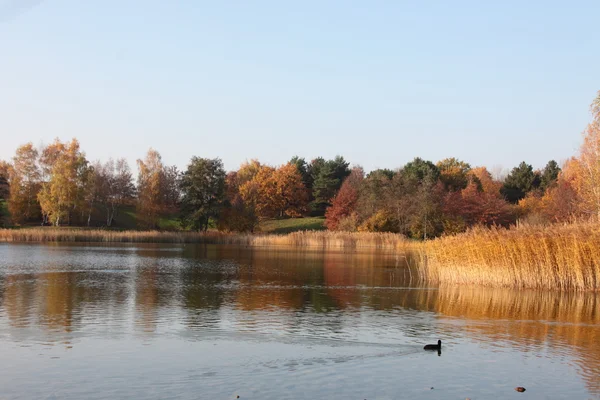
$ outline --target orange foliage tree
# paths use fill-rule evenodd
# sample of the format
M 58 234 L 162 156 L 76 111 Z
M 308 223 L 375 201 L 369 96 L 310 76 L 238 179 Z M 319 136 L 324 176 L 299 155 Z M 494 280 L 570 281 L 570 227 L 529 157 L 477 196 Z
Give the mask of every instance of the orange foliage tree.
M 288 216 L 291 217 L 298 217 L 307 211 L 308 197 L 308 193 L 303 183 L 302 178 L 295 165 L 288 163 L 276 169 L 269 166 L 260 166 L 258 170 L 251 179 L 240 185 L 239 191 L 242 198 L 245 203 L 255 208 L 257 215 L 262 218 L 268 218 Z
M 258 224 L 258 219 L 255 208 L 252 204 L 247 204 L 242 197 L 240 193 L 240 182 L 239 171 L 234 171 L 227 174 L 225 180 L 225 196 L 226 200 L 218 222 L 218 229 L 224 231 L 254 232 Z M 247 177 L 242 176 L 243 180 Z
M 579 215 L 578 207 L 579 199 L 574 183 L 573 176 L 569 170 L 571 162 L 568 162 L 565 166 L 566 171 L 561 172 L 555 185 L 548 189 L 542 198 L 542 209 L 547 219 L 551 222 L 566 222 Z
M 584 132 L 583 143 L 580 148 L 579 157 L 576 161 L 571 162 L 570 167 L 574 185 L 580 199 L 580 211 L 596 219 L 600 220 L 600 113 L 594 113 L 594 120 L 589 124 Z

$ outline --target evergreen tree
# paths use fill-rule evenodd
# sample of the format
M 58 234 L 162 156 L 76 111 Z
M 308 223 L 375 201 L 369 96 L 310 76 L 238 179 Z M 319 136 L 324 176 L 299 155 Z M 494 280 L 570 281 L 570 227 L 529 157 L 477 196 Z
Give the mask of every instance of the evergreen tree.
M 349 163 L 344 160 L 342 156 L 336 156 L 335 159 L 326 161 L 321 158 L 314 160 L 311 164 L 311 173 L 314 179 L 312 187 L 313 200 L 311 207 L 315 215 L 324 215 L 326 208 L 331 205 L 331 201 L 340 188 L 345 178 L 350 175 Z
M 540 187 L 541 179 L 540 175 L 534 172 L 532 166 L 524 162 L 521 162 L 518 167 L 513 168 L 509 175 L 507 177 L 501 189 L 501 193 L 505 198 L 508 201 L 515 204 L 526 196 L 527 193 Z
M 297 156 L 294 156 L 288 163 L 294 165 L 301 176 L 305 187 L 311 192 L 313 182 L 313 178 L 309 170 L 309 165 L 304 159 Z
M 402 169 L 402 175 L 407 179 L 411 179 L 416 181 L 420 183 L 426 180 L 427 182 L 432 183 L 437 182 L 440 175 L 440 171 L 438 167 L 430 161 L 426 161 L 418 157 L 412 161 L 406 164 Z
M 193 157 L 181 179 L 181 189 L 182 193 L 181 208 L 183 219 L 186 225 L 197 230 L 207 230 L 211 218 L 216 219 L 219 215 L 225 199 L 225 182 L 226 174 L 221 159 L 210 159 Z
M 540 187 L 544 192 L 549 188 L 554 185 L 558 178 L 558 176 L 562 169 L 558 165 L 558 163 L 554 160 L 550 160 L 547 164 L 541 174 L 541 178 Z

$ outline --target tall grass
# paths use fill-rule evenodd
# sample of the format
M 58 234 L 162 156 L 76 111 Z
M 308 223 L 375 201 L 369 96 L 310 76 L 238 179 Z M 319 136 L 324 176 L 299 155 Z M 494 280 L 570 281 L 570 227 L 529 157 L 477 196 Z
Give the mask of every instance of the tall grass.
M 374 249 L 416 254 L 421 278 L 432 283 L 445 284 L 465 284 L 501 287 L 588 291 L 600 291 L 600 225 L 580 222 L 568 225 L 538 226 L 520 226 L 509 230 L 501 228 L 475 228 L 460 235 L 445 237 L 422 243 L 411 242 L 400 235 L 387 233 L 352 233 L 321 231 L 303 231 L 280 235 L 272 234 L 232 234 L 209 231 L 205 233 L 189 232 L 123 231 L 54 228 L 0 229 L 0 241 L 15 242 L 106 242 L 230 244 L 248 246 L 288 246 L 300 248 L 341 249 Z
M 354 233 L 307 231 L 297 232 L 281 235 L 269 234 L 235 234 L 210 231 L 206 232 L 174 232 L 152 231 L 121 231 L 82 229 L 48 228 L 41 228 L 9 229 L 0 229 L 0 241 L 11 242 L 122 242 L 145 243 L 194 243 L 217 244 L 230 244 L 250 246 L 286 246 L 328 248 L 334 249 L 339 248 L 347 249 L 368 248 L 391 250 L 402 250 L 409 246 L 409 241 L 400 235 L 381 233 Z
M 438 239 L 422 244 L 420 250 L 422 260 L 420 267 L 422 275 L 431 281 L 443 284 L 473 284 L 498 287 L 527 288 L 568 290 L 600 290 L 600 226 L 592 223 L 577 223 L 568 225 L 538 226 L 522 226 L 508 230 L 499 228 L 475 228 L 463 234 Z

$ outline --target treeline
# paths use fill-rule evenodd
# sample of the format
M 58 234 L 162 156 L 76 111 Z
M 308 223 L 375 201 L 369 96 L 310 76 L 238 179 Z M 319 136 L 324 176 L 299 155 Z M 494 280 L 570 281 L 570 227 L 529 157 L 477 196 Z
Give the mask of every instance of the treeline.
M 530 164 L 523 163 L 513 169 L 503 182 L 494 179 L 485 167 L 472 168 L 469 164 L 453 158 L 445 159 L 435 163 L 417 158 L 398 170 L 377 170 L 365 175 L 361 168 L 355 168 L 332 201 L 332 205 L 326 212 L 326 224 L 329 229 L 372 232 L 396 232 L 415 238 L 425 238 L 462 232 L 474 225 L 493 225 L 508 226 L 521 217 L 519 201 L 530 196 L 543 196 L 555 183 L 559 175 L 560 169 L 555 161 L 550 161 L 542 171 L 534 171 Z
M 3 215 L 4 224 L 20 225 L 37 223 L 47 225 L 113 226 L 116 217 L 124 207 L 135 207 L 139 228 L 159 228 L 159 219 L 166 214 L 177 215 L 182 229 L 205 230 L 213 227 L 223 231 L 255 232 L 261 220 L 276 218 L 295 218 L 307 216 L 325 216 L 325 224 L 329 230 L 399 233 L 414 238 L 425 238 L 462 232 L 472 226 L 509 226 L 519 221 L 541 224 L 591 218 L 600 219 L 600 95 L 592 105 L 592 120 L 584 133 L 584 141 L 577 156 L 567 161 L 562 170 L 554 159 L 539 171 L 524 161 L 502 179 L 495 177 L 484 167 L 474 167 L 452 157 L 435 163 L 418 158 L 395 170 L 381 169 L 366 174 L 360 167 L 349 168 L 349 163 L 341 156 L 328 160 L 319 157 L 309 162 L 296 156 L 286 164 L 275 167 L 253 160 L 242 164 L 237 171 L 226 172 L 220 159 L 193 157 L 184 172 L 164 164 L 158 152 L 151 149 L 144 159 L 137 161 L 138 176 L 136 182 L 125 159 L 89 163 L 75 138 L 66 144 L 58 140 L 38 150 L 30 142 L 18 148 L 10 163 L 0 161 L 0 211 L 6 202 L 10 217 Z
M 227 173 L 220 159 L 192 158 L 185 171 L 164 164 L 159 153 L 151 148 L 144 159 L 137 161 L 138 174 L 136 184 L 130 168 L 124 159 L 89 163 L 76 140 L 66 143 L 58 140 L 38 150 L 30 143 L 19 147 L 11 163 L 2 163 L 0 184 L 7 202 L 12 224 L 20 225 L 27 224 L 93 226 L 113 226 L 116 217 L 125 206 L 135 207 L 139 228 L 155 229 L 164 214 L 177 214 L 183 229 L 204 230 L 214 227 L 224 231 L 254 232 L 262 219 L 307 217 L 325 215 L 327 227 L 331 230 L 401 233 L 409 237 L 424 238 L 459 232 L 473 225 L 510 225 L 522 216 L 522 209 L 539 208 L 531 206 L 535 199 L 542 199 L 550 189 L 555 187 L 561 170 L 553 160 L 542 171 L 534 171 L 531 166 L 523 163 L 514 169 L 503 182 L 495 180 L 485 168 L 473 168 L 467 163 L 451 158 L 434 163 L 417 158 L 396 170 L 376 170 L 366 175 L 360 167 L 349 168 L 349 163 L 339 156 L 330 160 L 318 158 L 309 162 L 296 156 L 286 164 L 275 167 L 253 160 L 242 164 L 238 170 Z
M 583 142 L 577 155 L 564 163 L 562 170 L 554 160 L 548 162 L 544 169 L 535 171 L 530 164 L 523 162 L 512 170 L 504 179 L 494 179 L 485 167 L 472 168 L 469 164 L 452 158 L 443 160 L 435 164 L 418 158 L 396 171 L 384 170 L 373 171 L 367 175 L 359 168 L 355 168 L 332 201 L 332 206 L 327 209 L 327 228 L 335 230 L 382 231 L 399 233 L 416 238 L 424 238 L 462 232 L 472 226 L 509 226 L 519 221 L 531 224 L 547 224 L 580 220 L 600 221 L 600 93 L 591 106 L 592 119 L 583 134 Z
M 138 175 L 136 181 L 126 159 L 89 162 L 75 138 L 66 144 L 57 139 L 51 144 L 37 150 L 31 143 L 20 145 L 10 163 L 0 161 L 0 208 L 9 210 L 3 217 L 3 225 L 104 226 L 111 228 L 123 207 L 134 207 L 138 227 L 148 229 L 158 228 L 160 219 L 165 215 L 176 215 L 183 229 L 204 230 L 214 227 L 226 231 L 254 232 L 260 221 L 264 219 L 323 215 L 345 179 L 350 173 L 349 165 L 341 156 L 330 160 L 318 158 L 308 163 L 303 158 L 295 157 L 287 164 L 277 167 L 262 164 L 255 160 L 242 164 L 239 170 L 227 173 L 220 159 L 192 158 L 185 171 L 180 171 L 174 166 L 166 166 L 156 150 L 150 149 L 144 159 L 137 160 Z

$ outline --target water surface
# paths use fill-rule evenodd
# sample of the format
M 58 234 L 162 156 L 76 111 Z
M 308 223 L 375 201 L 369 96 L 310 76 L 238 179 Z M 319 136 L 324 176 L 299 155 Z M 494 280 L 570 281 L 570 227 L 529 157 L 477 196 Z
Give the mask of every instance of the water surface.
M 434 288 L 418 282 L 407 267 L 404 256 L 386 252 L 318 251 L 202 245 L 74 245 L 62 244 L 0 244 L 0 399 L 105 399 L 109 398 L 154 399 L 284 399 L 391 399 L 578 398 L 600 398 L 600 305 L 598 295 L 466 288 Z M 422 346 L 441 338 L 444 344 L 442 354 L 422 351 Z M 527 387 L 526 393 L 514 392 L 515 385 Z

